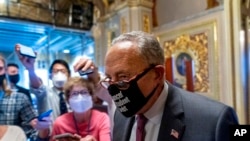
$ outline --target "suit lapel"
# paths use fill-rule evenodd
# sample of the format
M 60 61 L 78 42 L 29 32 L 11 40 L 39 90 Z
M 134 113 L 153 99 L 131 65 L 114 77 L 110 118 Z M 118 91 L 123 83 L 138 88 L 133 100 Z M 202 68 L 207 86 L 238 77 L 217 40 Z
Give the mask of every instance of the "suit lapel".
M 124 116 L 117 110 L 116 110 L 114 118 L 115 123 L 113 128 L 113 132 L 116 132 L 116 134 L 113 134 L 113 141 L 129 141 L 129 140 L 131 133 L 132 129 L 135 119 L 135 117 L 128 118 Z
M 182 103 L 180 94 L 179 94 L 175 92 L 175 88 L 170 84 L 168 84 L 169 88 L 168 89 L 168 95 L 163 114 L 160 128 L 158 137 L 158 141 L 180 141 L 185 129 L 185 125 L 182 123 L 181 118 L 183 118 L 183 113 L 184 115 L 182 104 L 180 103 Z
M 168 95 L 167 99 L 163 113 L 161 124 L 159 132 L 157 141 L 180 141 L 182 136 L 183 136 L 185 128 L 185 125 L 182 123 L 181 118 L 183 118 L 184 113 L 183 110 L 181 96 L 171 84 L 168 84 Z M 134 117 L 130 118 L 128 118 L 124 116 L 117 110 L 116 110 L 114 118 L 115 123 L 114 125 L 113 132 L 116 132 L 116 134 L 113 134 L 113 141 L 129 141 L 130 136 L 131 132 L 135 119 Z

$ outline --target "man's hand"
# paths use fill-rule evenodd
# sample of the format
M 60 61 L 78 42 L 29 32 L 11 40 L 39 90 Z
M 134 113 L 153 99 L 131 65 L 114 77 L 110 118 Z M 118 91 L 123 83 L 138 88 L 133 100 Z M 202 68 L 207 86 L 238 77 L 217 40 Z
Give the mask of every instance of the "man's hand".
M 37 118 L 32 120 L 31 123 L 30 123 L 33 128 L 39 130 L 49 129 L 52 124 L 52 120 L 51 117 L 45 117 L 41 120 L 43 121 L 39 121 Z
M 80 58 L 82 59 L 78 60 L 76 64 L 74 64 L 74 71 L 76 72 L 80 70 L 85 71 L 89 69 L 92 69 L 93 71 L 93 73 L 89 74 L 88 73 L 88 78 L 94 82 L 96 85 L 100 80 L 100 76 L 98 71 L 98 67 L 96 67 L 93 61 L 87 58 Z
M 34 71 L 34 68 L 35 58 L 31 58 L 24 56 L 20 54 L 20 44 L 16 44 L 15 47 L 15 51 L 18 56 L 19 59 L 26 68 L 28 70 L 29 70 L 33 69 Z
M 54 136 L 54 139 L 57 141 L 80 141 L 81 137 L 80 135 L 76 134 L 72 135 L 74 134 L 70 134 L 66 133 L 67 134 L 63 134 L 56 136 L 58 137 Z
M 87 58 L 80 58 L 82 59 L 78 60 L 76 64 L 74 64 L 74 71 L 76 72 L 80 70 L 85 71 L 89 69 L 92 69 L 93 71 L 97 71 L 97 67 L 95 65 L 93 61 Z

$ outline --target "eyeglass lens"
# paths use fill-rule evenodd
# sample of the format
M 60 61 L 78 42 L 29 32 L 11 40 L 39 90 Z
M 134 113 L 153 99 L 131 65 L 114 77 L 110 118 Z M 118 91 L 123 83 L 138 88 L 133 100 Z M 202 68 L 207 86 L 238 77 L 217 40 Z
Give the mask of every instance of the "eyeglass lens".
M 84 90 L 80 90 L 82 91 L 72 91 L 70 94 L 70 96 L 75 96 L 80 94 L 81 95 L 90 95 L 88 91 Z

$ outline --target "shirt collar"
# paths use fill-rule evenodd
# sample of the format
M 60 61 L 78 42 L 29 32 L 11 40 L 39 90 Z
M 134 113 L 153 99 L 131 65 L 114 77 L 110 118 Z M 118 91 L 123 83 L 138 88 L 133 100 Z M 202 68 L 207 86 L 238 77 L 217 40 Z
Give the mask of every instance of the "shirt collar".
M 156 101 L 149 110 L 145 113 L 144 112 L 144 116 L 148 118 L 152 123 L 156 124 L 160 124 L 160 123 L 162 116 L 165 104 L 168 94 L 168 87 L 167 83 L 164 83 L 164 87 L 160 95 Z
M 63 91 L 58 90 L 54 85 L 52 88 L 55 93 L 58 94 L 62 92 Z

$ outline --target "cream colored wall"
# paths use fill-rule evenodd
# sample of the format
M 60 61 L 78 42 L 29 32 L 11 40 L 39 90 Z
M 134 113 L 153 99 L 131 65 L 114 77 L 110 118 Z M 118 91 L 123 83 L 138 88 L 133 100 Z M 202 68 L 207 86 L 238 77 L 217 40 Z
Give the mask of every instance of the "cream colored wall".
M 241 28 L 240 17 L 240 1 L 227 0 L 220 6 L 210 10 L 206 10 L 206 1 L 188 0 L 189 1 L 173 0 L 158 0 L 157 3 L 157 14 L 159 26 L 153 29 L 153 33 L 157 35 L 163 47 L 165 41 L 169 39 L 169 33 L 175 31 L 181 33 L 184 28 L 192 27 L 194 25 L 198 25 L 210 20 L 215 20 L 217 24 L 216 26 L 217 30 L 216 33 L 217 37 L 216 44 L 218 45 L 215 54 L 209 54 L 209 56 L 217 56 L 215 62 L 210 62 L 209 69 L 210 69 L 218 73 L 209 77 L 218 77 L 218 79 L 214 79 L 209 83 L 214 84 L 218 84 L 216 91 L 218 91 L 219 96 L 217 100 L 222 102 L 233 107 L 236 111 L 238 115 L 241 124 L 245 124 L 247 121 L 246 109 L 247 104 L 245 99 L 246 91 L 245 87 L 244 80 L 242 72 L 244 67 L 241 59 L 243 58 L 244 54 L 243 48 L 240 45 L 240 32 Z M 216 64 L 214 63 L 218 63 L 218 70 L 214 70 Z M 198 27 L 192 29 L 195 31 Z
M 194 15 L 203 11 L 206 9 L 206 0 L 157 0 L 156 5 L 157 21 L 158 19 L 159 26 L 163 25 L 167 23 L 185 18 L 189 16 Z
M 158 22 L 159 26 L 178 20 L 189 17 L 190 16 L 195 15 L 207 9 L 207 1 L 210 1 L 208 0 L 156 0 L 156 10 Z M 224 1 L 225 0 L 215 0 L 221 5 L 223 5 Z M 211 1 L 213 0 L 209 0 Z

